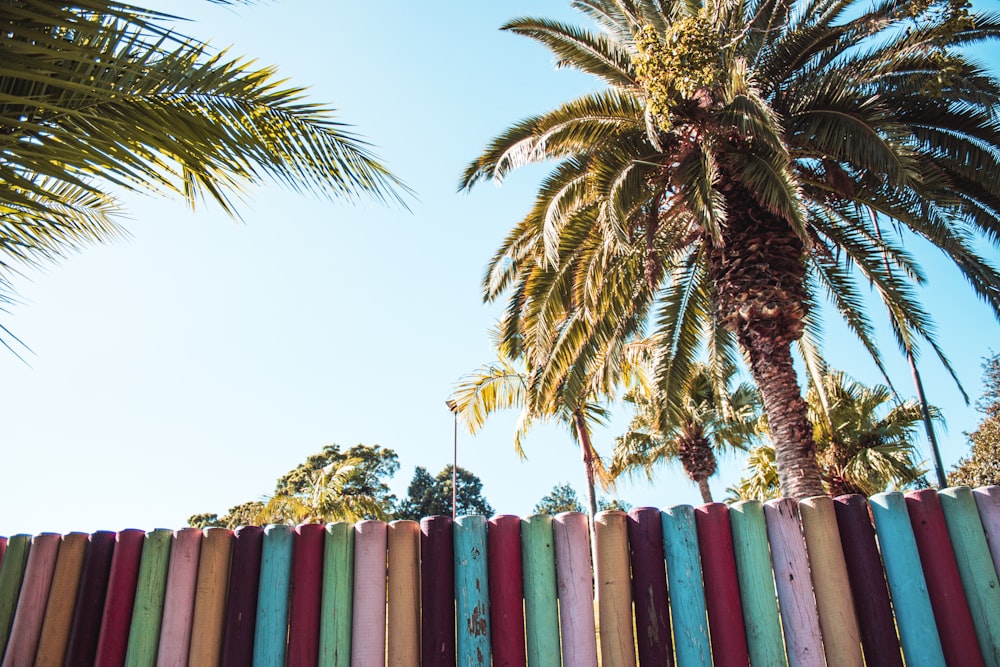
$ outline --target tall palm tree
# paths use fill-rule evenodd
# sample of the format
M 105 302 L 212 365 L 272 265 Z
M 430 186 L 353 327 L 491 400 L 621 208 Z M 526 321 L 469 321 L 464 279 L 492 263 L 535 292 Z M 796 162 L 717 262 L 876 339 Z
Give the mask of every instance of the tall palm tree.
M 119 235 L 117 189 L 181 196 L 190 206 L 207 197 L 235 215 L 233 199 L 249 185 L 270 177 L 294 189 L 350 200 L 362 194 L 394 200 L 406 189 L 373 157 L 368 145 L 335 119 L 331 108 L 305 101 L 302 88 L 287 87 L 270 67 L 261 68 L 223 52 L 214 54 L 205 43 L 171 33 L 164 24 L 172 17 L 113 0 L 11 0 L 0 7 L 0 294 L 11 296 L 10 281 L 16 265 L 54 259 L 88 243 Z
M 918 400 L 895 401 L 891 390 L 884 385 L 867 386 L 851 379 L 842 372 L 830 371 L 822 376 L 822 390 L 825 396 L 826 406 L 820 404 L 820 387 L 811 385 L 807 394 L 809 417 L 817 444 L 822 475 L 830 495 L 856 493 L 868 496 L 890 489 L 898 489 L 921 483 L 926 472 L 918 456 L 915 440 L 923 419 L 923 410 Z M 777 496 L 779 490 L 773 472 L 774 450 L 766 444 L 752 450 L 746 465 L 747 475 L 733 487 L 735 495 L 742 498 L 766 499 Z M 927 406 L 932 419 L 941 420 L 940 411 L 933 406 Z
M 576 0 L 571 4 L 597 24 L 599 33 L 544 19 L 518 18 L 503 28 L 539 41 L 555 53 L 559 64 L 598 76 L 608 87 L 516 124 L 495 138 L 461 178 L 464 189 L 533 161 L 559 161 L 540 188 L 534 207 L 502 244 L 486 276 L 486 297 L 493 300 L 507 294 L 518 334 L 529 338 L 552 321 L 544 315 L 567 305 L 561 293 L 554 304 L 537 285 L 575 275 L 586 294 L 569 305 L 582 310 L 613 300 L 619 313 L 639 321 L 655 311 L 665 347 L 657 373 L 659 391 L 670 392 L 694 362 L 692 338 L 722 326 L 746 354 L 772 430 L 782 494 L 800 497 L 824 492 L 812 432 L 790 352 L 826 295 L 881 368 L 881 358 L 861 287 L 871 283 L 905 335 L 926 341 L 947 366 L 916 291 L 926 276 L 905 245 L 913 236 L 929 241 L 954 263 L 976 293 L 1000 316 L 1000 274 L 975 246 L 1000 239 L 1000 134 L 995 115 L 1000 85 L 969 57 L 965 48 L 1000 36 L 998 16 L 971 12 L 961 0 L 716 0 Z
M 351 492 L 349 485 L 356 471 L 363 462 L 361 458 L 349 457 L 333 462 L 318 470 L 313 471 L 298 490 L 291 490 L 271 496 L 263 506 L 257 518 L 257 523 L 285 523 L 291 525 L 306 523 L 325 523 L 335 521 L 355 522 L 367 518 L 386 519 L 386 514 L 382 505 L 375 496 Z
M 634 404 L 636 411 L 628 431 L 617 439 L 612 459 L 611 472 L 613 476 L 643 470 L 651 480 L 653 471 L 658 464 L 679 460 L 687 476 L 698 485 L 703 502 L 712 503 L 713 499 L 708 479 L 717 472 L 717 453 L 729 450 L 745 450 L 756 437 L 759 418 L 759 400 L 755 387 L 743 382 L 732 391 L 719 396 L 709 366 L 699 363 L 682 391 L 679 410 L 665 412 L 653 396 L 640 390 L 631 390 L 624 399 Z M 675 419 L 679 411 L 681 419 Z

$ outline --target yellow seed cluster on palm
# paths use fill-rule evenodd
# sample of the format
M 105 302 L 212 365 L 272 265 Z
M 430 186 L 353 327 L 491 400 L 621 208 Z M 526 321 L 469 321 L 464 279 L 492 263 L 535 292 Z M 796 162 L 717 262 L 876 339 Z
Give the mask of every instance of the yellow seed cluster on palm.
M 681 100 L 691 98 L 698 89 L 712 88 L 720 71 L 719 59 L 724 47 L 722 36 L 703 11 L 695 15 L 674 21 L 661 38 L 651 24 L 644 26 L 635 37 L 638 54 L 632 58 L 637 77 L 646 94 L 649 109 L 661 123 L 668 122 L 671 108 Z

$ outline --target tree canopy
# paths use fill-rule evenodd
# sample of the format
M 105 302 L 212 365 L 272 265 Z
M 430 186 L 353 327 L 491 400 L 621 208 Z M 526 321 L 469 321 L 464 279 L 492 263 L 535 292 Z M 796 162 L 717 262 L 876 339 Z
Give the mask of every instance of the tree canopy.
M 419 520 L 424 517 L 438 515 L 452 516 L 452 476 L 453 466 L 449 464 L 436 475 L 432 477 L 426 468 L 417 465 L 406 496 L 397 506 L 393 514 L 395 519 Z M 457 470 L 456 503 L 456 516 L 473 515 L 490 516 L 495 512 L 482 493 L 482 483 L 478 476 L 459 466 Z
M 963 485 L 972 487 L 1000 484 L 1000 354 L 996 354 L 983 362 L 985 391 L 977 403 L 977 408 L 985 415 L 974 432 L 968 434 L 972 452 L 961 459 L 947 477 L 950 485 Z

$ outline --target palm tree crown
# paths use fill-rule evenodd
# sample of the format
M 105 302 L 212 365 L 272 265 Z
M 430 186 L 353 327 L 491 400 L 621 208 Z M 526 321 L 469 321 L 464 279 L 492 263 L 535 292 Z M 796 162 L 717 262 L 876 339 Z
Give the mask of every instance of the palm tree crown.
M 1000 130 L 995 113 L 1000 85 L 967 55 L 966 46 L 998 38 L 999 17 L 971 12 L 963 1 L 907 0 L 707 0 L 700 2 L 637 0 L 575 0 L 572 5 L 598 24 L 598 33 L 545 19 L 517 18 L 504 28 L 542 42 L 556 54 L 558 65 L 580 69 L 601 78 L 608 87 L 516 124 L 495 138 L 462 177 L 463 188 L 537 160 L 559 161 L 540 188 L 534 207 L 505 240 L 486 274 L 485 289 L 489 300 L 508 294 L 509 334 L 542 342 L 577 319 L 605 338 L 638 333 L 652 313 L 658 336 L 657 388 L 666 395 L 676 392 L 694 364 L 701 340 L 729 366 L 739 346 L 761 391 L 774 442 L 782 492 L 795 497 L 823 493 L 812 430 L 791 357 L 791 345 L 816 323 L 818 299 L 825 294 L 879 365 L 882 361 L 860 286 L 871 283 L 893 318 L 895 335 L 911 350 L 915 339 L 926 341 L 947 365 L 915 289 L 926 277 L 905 244 L 912 236 L 928 240 L 952 260 L 978 295 L 1000 316 L 1000 274 L 975 247 L 980 241 L 995 246 L 1000 236 Z M 548 358 L 574 358 L 569 348 Z

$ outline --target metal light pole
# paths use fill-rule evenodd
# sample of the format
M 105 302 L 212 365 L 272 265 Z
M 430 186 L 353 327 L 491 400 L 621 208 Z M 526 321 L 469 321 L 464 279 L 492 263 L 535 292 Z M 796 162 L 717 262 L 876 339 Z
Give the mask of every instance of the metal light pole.
M 453 463 L 452 486 L 452 519 L 455 520 L 457 507 L 457 427 L 458 407 L 455 401 L 448 399 L 445 404 L 453 414 L 454 418 L 453 439 Z

